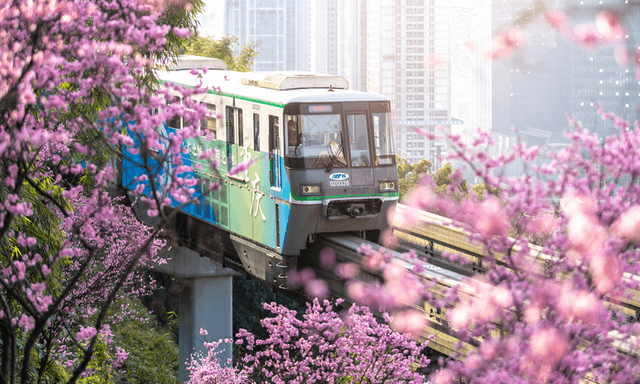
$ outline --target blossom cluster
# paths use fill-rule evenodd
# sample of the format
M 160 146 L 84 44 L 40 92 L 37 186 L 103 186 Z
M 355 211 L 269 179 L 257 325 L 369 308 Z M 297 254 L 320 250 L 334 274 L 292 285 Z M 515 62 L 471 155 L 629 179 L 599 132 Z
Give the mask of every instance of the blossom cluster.
M 75 381 L 87 367 L 98 342 L 109 344 L 116 366 L 126 358 L 126 351 L 119 350 L 109 342 L 108 323 L 119 319 L 107 316 L 110 306 L 124 295 L 144 294 L 146 288 L 138 268 L 159 261 L 158 252 L 164 244 L 156 238 L 166 222 L 162 209 L 176 200 L 184 205 L 194 201 L 195 181 L 185 175 L 192 169 L 182 164 L 183 141 L 188 138 L 207 136 L 199 130 L 199 122 L 206 112 L 189 97 L 205 90 L 198 88 L 159 88 L 153 79 L 153 57 L 164 57 L 169 35 L 185 36 L 189 31 L 160 23 L 162 10 L 167 4 L 132 0 L 33 0 L 25 1 L 13 0 L 0 3 L 0 326 L 2 337 L 2 378 L 5 383 L 27 382 L 32 372 L 46 373 L 44 368 L 55 362 L 69 366 L 70 382 Z M 163 219 L 155 228 L 144 227 L 122 200 L 109 193 L 121 173 L 117 166 L 122 158 L 133 154 L 146 175 L 135 182 L 144 185 L 138 196 L 152 216 L 154 211 Z M 163 122 L 176 115 L 185 121 L 185 129 L 171 136 L 161 129 Z M 185 103 L 175 103 L 175 94 L 184 95 Z M 44 381 L 43 377 L 32 377 L 35 382 Z
M 300 383 L 350 382 L 357 383 L 423 383 L 424 377 L 412 369 L 412 364 L 426 366 L 430 361 L 422 354 L 428 343 L 419 344 L 408 335 L 393 331 L 387 324 L 378 322 L 375 317 L 367 308 L 354 305 L 340 314 L 331 302 L 315 300 L 308 305 L 302 320 L 298 319 L 295 312 L 275 303 L 265 304 L 265 308 L 272 312 L 276 317 L 261 319 L 262 325 L 267 329 L 268 337 L 264 339 L 256 339 L 254 335 L 244 329 L 238 333 L 235 344 L 243 348 L 246 355 L 233 367 L 221 368 L 216 349 L 220 343 L 206 343 L 208 350 L 207 356 L 195 356 L 188 365 L 190 372 L 190 384 L 237 383 L 243 382 Z M 388 314 L 383 314 L 385 322 L 393 321 Z

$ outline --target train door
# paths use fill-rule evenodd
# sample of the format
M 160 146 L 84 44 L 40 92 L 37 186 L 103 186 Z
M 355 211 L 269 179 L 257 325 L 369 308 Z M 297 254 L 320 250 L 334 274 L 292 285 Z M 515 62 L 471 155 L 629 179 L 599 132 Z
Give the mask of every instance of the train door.
M 374 185 L 373 168 L 373 161 L 371 150 L 371 142 L 369 132 L 368 112 L 365 108 L 364 110 L 345 111 L 347 133 L 349 145 L 349 152 L 351 167 L 351 184 L 354 186 L 370 186 Z
M 239 162 L 242 162 L 242 158 L 240 151 L 244 144 L 243 119 L 243 114 L 242 109 L 228 106 L 226 108 L 226 122 L 227 145 L 226 149 L 227 159 L 227 172 Z
M 235 136 L 235 124 L 236 126 L 235 117 L 235 108 L 228 106 L 226 108 L 226 147 L 227 171 L 230 171 L 235 164 L 234 154 Z
M 270 183 L 271 187 L 277 188 L 281 188 L 281 174 L 280 163 L 281 151 L 279 143 L 279 119 L 277 116 L 269 115 L 269 151 Z

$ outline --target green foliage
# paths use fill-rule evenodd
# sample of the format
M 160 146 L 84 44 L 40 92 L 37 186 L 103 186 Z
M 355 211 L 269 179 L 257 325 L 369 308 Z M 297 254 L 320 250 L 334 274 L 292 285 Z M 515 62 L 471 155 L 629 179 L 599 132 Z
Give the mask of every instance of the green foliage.
M 159 328 L 154 315 L 150 314 L 144 305 L 137 299 L 129 298 L 127 303 L 134 316 L 143 320 L 124 320 L 111 327 L 114 334 L 114 341 L 116 345 L 123 348 L 129 355 L 125 361 L 118 378 L 118 382 L 136 384 L 150 383 L 159 384 L 178 384 L 178 370 L 179 366 L 178 347 L 167 332 Z
M 192 36 L 196 36 L 198 25 L 197 16 L 204 11 L 205 5 L 204 0 L 173 0 L 164 2 L 164 9 L 162 13 L 162 17 L 158 20 L 158 25 L 170 25 L 171 27 L 186 28 L 190 30 Z M 164 51 L 157 53 L 156 59 L 172 61 L 176 60 L 178 55 L 184 51 L 188 44 L 186 39 L 179 36 L 174 33 L 172 28 L 171 32 L 167 34 L 167 43 Z
M 77 380 L 79 384 L 109 384 L 114 382 L 112 373 L 110 357 L 112 357 L 108 352 L 108 347 L 102 337 L 98 337 L 91 360 L 88 365 L 86 372 L 90 374 Z M 80 357 L 82 357 L 82 353 L 80 353 Z
M 240 53 L 237 55 L 234 54 L 233 46 L 238 43 L 238 38 L 234 36 L 226 36 L 218 40 L 212 37 L 194 36 L 189 39 L 184 53 L 207 57 L 217 58 L 222 60 L 226 63 L 229 70 L 244 72 L 250 71 L 253 64 L 258 54 L 256 50 L 257 43 L 250 42 L 240 47 Z
M 454 197 L 461 198 L 468 194 L 469 188 L 465 179 L 454 186 L 455 180 L 453 176 L 454 171 L 450 163 L 447 163 L 443 166 L 434 174 L 432 171 L 432 165 L 428 160 L 424 159 L 414 165 L 410 164 L 402 157 L 396 155 L 399 181 L 398 180 L 400 199 L 402 200 L 407 194 L 411 190 L 419 184 L 423 178 L 428 177 L 432 178 L 435 193 L 439 195 L 450 194 L 450 189 L 452 185 L 455 189 Z
M 403 158 L 396 154 L 397 169 L 398 171 L 398 181 L 400 200 L 412 189 L 417 185 L 423 175 L 431 174 L 430 172 L 432 165 L 428 160 L 424 159 L 414 165 L 410 164 Z
M 500 198 L 499 191 L 497 188 L 491 188 L 487 187 L 485 183 L 480 183 L 474 186 L 473 185 L 472 190 L 477 196 L 480 201 L 484 200 L 487 194 L 492 195 L 498 198 Z
M 436 184 L 436 194 L 442 195 L 448 193 L 448 188 L 456 181 L 452 177 L 453 170 L 451 164 L 447 162 L 444 166 L 440 168 L 434 177 L 433 177 Z M 466 196 L 468 192 L 468 186 L 466 180 L 462 180 L 457 186 L 456 197 L 460 198 Z

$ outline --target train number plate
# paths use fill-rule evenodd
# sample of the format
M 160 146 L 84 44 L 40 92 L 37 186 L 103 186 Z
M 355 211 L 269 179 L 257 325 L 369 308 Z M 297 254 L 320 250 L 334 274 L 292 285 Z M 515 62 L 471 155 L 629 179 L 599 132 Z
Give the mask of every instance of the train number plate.
M 348 179 L 344 180 L 331 180 L 329 181 L 329 185 L 333 187 L 347 186 L 351 185 L 350 184 Z

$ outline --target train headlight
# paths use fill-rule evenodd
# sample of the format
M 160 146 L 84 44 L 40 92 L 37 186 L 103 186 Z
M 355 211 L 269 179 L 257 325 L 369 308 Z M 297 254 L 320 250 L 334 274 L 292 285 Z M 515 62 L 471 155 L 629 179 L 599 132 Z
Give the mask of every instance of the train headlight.
M 303 196 L 310 195 L 317 195 L 321 194 L 321 186 L 317 184 L 313 184 L 315 185 L 301 185 L 301 193 Z
M 379 187 L 381 192 L 385 192 L 394 191 L 396 190 L 396 183 L 393 181 L 385 181 L 380 183 L 380 187 Z

